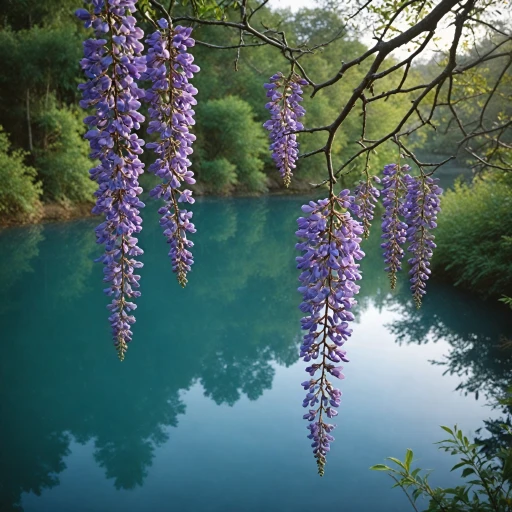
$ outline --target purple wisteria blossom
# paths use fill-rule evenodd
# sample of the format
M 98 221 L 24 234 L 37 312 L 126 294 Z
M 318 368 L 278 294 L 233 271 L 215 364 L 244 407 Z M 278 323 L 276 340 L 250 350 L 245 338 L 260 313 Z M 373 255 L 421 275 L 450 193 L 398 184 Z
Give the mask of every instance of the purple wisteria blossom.
M 90 128 L 85 137 L 90 142 L 91 158 L 99 160 L 99 165 L 90 170 L 91 178 L 98 182 L 97 198 L 93 213 L 105 215 L 105 221 L 96 228 L 97 243 L 105 244 L 105 253 L 97 260 L 104 264 L 104 280 L 110 285 L 103 291 L 113 299 L 109 306 L 113 340 L 122 361 L 127 348 L 127 344 L 132 338 L 131 324 L 135 323 L 135 317 L 129 313 L 137 307 L 130 299 L 140 296 L 138 289 L 140 276 L 135 274 L 135 270 L 143 266 L 135 258 L 143 253 L 134 234 L 140 232 L 142 220 L 138 210 L 145 205 L 137 198 L 142 191 L 137 180 L 144 166 L 139 159 L 143 143 L 133 131 L 139 129 L 144 117 L 137 111 L 145 91 L 138 88 L 136 81 L 145 69 L 145 58 L 140 56 L 144 46 L 139 41 L 143 36 L 142 30 L 135 26 L 136 20 L 131 14 L 135 11 L 136 0 L 86 0 L 92 10 L 78 9 L 75 14 L 89 27 L 93 28 L 96 38 L 84 42 L 84 57 L 80 63 L 88 81 L 79 86 L 84 96 L 80 103 L 83 108 L 94 108 L 94 113 L 83 120 Z
M 361 219 L 364 228 L 363 237 L 368 239 L 371 222 L 374 217 L 374 212 L 376 204 L 380 195 L 380 191 L 372 184 L 371 178 L 367 175 L 365 180 L 360 182 L 356 187 L 354 191 L 354 196 L 350 202 L 350 208 L 354 215 Z M 374 175 L 373 180 L 376 183 L 380 183 L 381 179 Z
M 293 172 L 296 166 L 299 145 L 297 141 L 297 136 L 295 132 L 303 129 L 303 125 L 298 119 L 305 115 L 305 110 L 300 104 L 303 92 L 301 86 L 309 85 L 307 81 L 294 73 L 285 78 L 281 72 L 270 77 L 270 83 L 263 84 L 271 101 L 266 104 L 266 108 L 270 110 L 271 118 L 262 125 L 268 130 L 271 143 L 269 148 L 272 152 L 272 157 L 277 166 L 286 187 L 290 185 Z
M 406 188 L 404 180 L 404 173 L 409 171 L 410 167 L 406 165 L 400 167 L 396 164 L 389 164 L 384 167 L 382 185 L 382 199 L 385 210 L 382 223 L 382 238 L 388 240 L 380 245 L 384 250 L 383 254 L 386 265 L 385 269 L 389 275 L 391 289 L 395 289 L 397 277 L 396 273 L 401 270 L 401 263 L 404 254 L 403 245 L 406 240 L 406 235 L 407 225 L 401 219 L 404 214 L 404 201 L 406 192 Z
M 436 227 L 437 215 L 440 210 L 440 197 L 442 190 L 437 184 L 439 180 L 425 175 L 416 177 L 406 176 L 407 193 L 404 206 L 404 213 L 407 224 L 407 240 L 410 244 L 407 250 L 414 256 L 407 261 L 412 266 L 409 272 L 413 297 L 417 307 L 421 306 L 422 297 L 426 292 L 426 283 L 431 272 L 430 268 L 430 261 L 435 247 L 434 236 L 430 231 Z
M 300 308 L 306 315 L 301 322 L 305 333 L 299 354 L 305 362 L 312 362 L 305 370 L 312 377 L 301 384 L 307 392 L 302 405 L 309 410 L 303 417 L 309 421 L 308 429 L 319 474 L 323 476 L 327 453 L 334 438 L 331 433 L 335 426 L 325 422 L 326 417 L 331 419 L 338 414 L 336 408 L 340 405 L 341 393 L 329 380 L 329 375 L 343 380 L 342 367 L 335 364 L 349 361 L 342 347 L 352 332 L 348 324 L 355 319 L 351 309 L 357 303 L 354 297 L 359 291 L 359 286 L 354 283 L 362 278 L 357 261 L 365 257 L 359 246 L 363 229 L 362 224 L 354 220 L 346 209 L 350 203 L 349 190 L 343 190 L 339 195 L 307 204 L 301 208 L 308 216 L 299 218 L 297 236 L 304 240 L 295 246 L 303 253 L 297 259 L 301 285 L 298 290 L 304 296 Z
M 171 257 L 173 271 L 177 274 L 178 282 L 184 287 L 187 282 L 187 274 L 193 263 L 193 257 L 190 249 L 194 243 L 187 239 L 187 233 L 195 233 L 195 226 L 190 220 L 193 212 L 180 208 L 179 203 L 194 203 L 191 191 L 187 189 L 181 190 L 183 183 L 194 184 L 193 172 L 189 168 L 191 164 L 189 157 L 193 151 L 191 146 L 196 137 L 190 133 L 190 126 L 195 124 L 192 106 L 197 103 L 194 97 L 198 91 L 188 82 L 199 69 L 198 65 L 193 64 L 194 58 L 187 50 L 196 43 L 190 36 L 193 29 L 180 26 L 172 28 L 164 18 L 158 21 L 160 29 L 149 36 L 146 41 L 149 47 L 147 55 L 147 71 L 143 77 L 152 82 L 151 88 L 145 95 L 150 105 L 149 112 L 151 119 L 147 133 L 156 133 L 160 136 L 157 142 L 147 144 L 147 148 L 154 149 L 158 159 L 147 169 L 163 181 L 149 193 L 154 197 L 163 197 L 166 205 L 159 209 L 161 216 L 160 223 L 170 244 L 169 256 Z

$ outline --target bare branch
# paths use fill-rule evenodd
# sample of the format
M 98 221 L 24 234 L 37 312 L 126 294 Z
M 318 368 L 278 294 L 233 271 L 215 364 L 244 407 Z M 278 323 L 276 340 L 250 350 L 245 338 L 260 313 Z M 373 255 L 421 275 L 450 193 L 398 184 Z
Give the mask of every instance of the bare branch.
M 377 53 L 381 56 L 381 61 L 394 50 L 408 43 L 424 32 L 430 32 L 435 30 L 439 22 L 460 0 L 442 0 L 427 16 L 417 24 L 407 30 L 394 38 L 386 42 L 380 41 L 373 47 L 359 57 L 349 62 L 342 65 L 336 76 L 322 83 L 315 86 L 313 95 L 323 88 L 333 84 L 340 80 L 345 72 L 352 67 L 359 64 L 365 60 L 370 56 Z
M 482 158 L 477 154 L 469 148 L 466 147 L 465 150 L 467 152 L 473 157 L 477 160 L 482 163 L 484 167 L 486 167 L 503 171 L 508 172 L 512 169 L 510 166 L 505 167 L 494 164 L 491 163 Z
M 257 47 L 267 45 L 263 42 L 257 43 L 245 43 L 241 44 L 224 46 L 216 45 L 209 43 L 203 41 L 195 40 L 195 43 L 202 46 L 213 49 L 226 50 L 244 48 L 253 47 Z

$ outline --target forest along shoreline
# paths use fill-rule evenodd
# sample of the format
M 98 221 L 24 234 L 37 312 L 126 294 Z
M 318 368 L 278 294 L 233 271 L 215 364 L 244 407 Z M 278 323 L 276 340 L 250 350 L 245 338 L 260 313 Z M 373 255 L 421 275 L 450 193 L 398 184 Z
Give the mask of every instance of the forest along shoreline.
M 92 196 L 89 201 L 74 202 L 68 201 L 57 201 L 41 202 L 36 212 L 31 215 L 25 215 L 21 214 L 9 216 L 5 214 L 0 217 L 0 230 L 4 228 L 53 222 L 63 222 L 96 216 L 91 211 L 94 205 L 94 199 Z M 232 189 L 228 192 L 213 191 L 199 182 L 191 188 L 196 197 L 257 197 L 314 195 L 315 191 L 307 176 L 300 176 L 300 171 L 288 189 L 284 187 L 278 176 L 273 177 L 267 176 L 265 190 L 259 192 L 236 188 Z M 462 179 L 466 181 L 471 181 L 471 170 L 461 162 L 456 161 L 443 165 L 437 173 L 441 179 L 441 185 L 445 188 L 454 184 L 457 179 Z M 153 176 L 143 175 L 142 185 L 145 191 L 149 191 L 153 186 Z M 344 183 L 340 183 L 341 188 L 351 188 L 352 183 Z M 427 161 L 433 157 L 432 153 L 425 153 Z M 436 155 L 439 159 L 443 156 Z
M 31 215 L 18 214 L 17 216 L 9 216 L 4 213 L 0 218 L 0 229 L 8 227 L 39 224 L 49 222 L 63 222 L 95 216 L 91 211 L 94 205 L 94 200 L 92 196 L 89 201 L 74 202 L 68 201 L 56 201 L 42 202 L 35 213 Z M 267 176 L 265 190 L 260 192 L 237 188 L 233 188 L 228 192 L 215 191 L 208 188 L 199 183 L 191 187 L 196 197 L 256 197 L 314 195 L 316 190 L 311 184 L 308 176 L 301 176 L 300 170 L 288 189 L 284 187 L 278 176 Z M 471 181 L 471 169 L 462 162 L 455 161 L 444 165 L 436 173 L 441 179 L 442 188 L 451 187 L 458 178 L 467 181 Z M 145 191 L 149 191 L 153 186 L 153 176 L 143 175 L 142 185 Z M 435 155 L 426 152 L 423 156 L 428 160 L 434 158 L 443 159 L 444 155 Z M 341 188 L 353 188 L 353 183 L 343 183 L 339 181 Z
M 92 213 L 92 209 L 94 205 L 94 201 L 92 198 L 91 201 L 78 203 L 60 202 L 55 202 L 43 203 L 40 207 L 37 213 L 31 216 L 5 216 L 0 217 L 0 230 L 5 228 L 32 225 L 50 222 L 65 222 L 85 218 L 98 216 Z M 228 194 L 222 194 L 209 192 L 204 190 L 200 187 L 194 187 L 194 195 L 197 197 L 256 197 L 279 196 L 296 196 L 303 195 L 311 190 L 311 184 L 304 182 L 295 182 L 295 186 L 292 186 L 288 189 L 284 189 L 277 181 L 269 180 L 267 192 L 260 193 L 239 190 L 235 190 Z

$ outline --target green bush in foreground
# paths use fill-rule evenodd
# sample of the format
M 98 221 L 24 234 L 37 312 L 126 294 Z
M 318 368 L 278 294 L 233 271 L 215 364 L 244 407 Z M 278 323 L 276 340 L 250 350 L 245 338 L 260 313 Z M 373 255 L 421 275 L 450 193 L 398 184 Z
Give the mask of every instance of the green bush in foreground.
M 18 150 L 12 151 L 8 136 L 0 126 L 0 213 L 5 221 L 5 217 L 22 221 L 28 221 L 38 217 L 40 213 L 41 205 L 39 199 L 42 192 L 41 183 L 36 180 L 36 170 L 24 164 L 25 152 Z
M 512 180 L 504 176 L 492 177 L 487 176 L 482 179 L 477 179 L 470 185 L 457 183 L 454 190 L 447 190 L 442 199 L 442 211 L 439 217 L 439 225 L 436 237 L 437 248 L 434 254 L 434 269 L 445 271 L 447 276 L 457 284 L 483 296 L 502 295 L 510 295 L 512 291 Z
M 512 450 L 510 446 L 500 449 L 495 457 L 486 455 L 476 444 L 471 443 L 456 426 L 452 429 L 441 426 L 451 437 L 439 442 L 440 449 L 459 457 L 460 461 L 453 466 L 452 471 L 462 469 L 463 484 L 452 488 L 431 487 L 428 480 L 428 472 L 422 475 L 421 468 L 411 469 L 414 453 L 407 449 L 404 461 L 391 457 L 387 458 L 393 463 L 394 468 L 380 463 L 371 467 L 372 470 L 385 471 L 395 482 L 394 487 L 401 487 L 409 500 L 413 509 L 417 511 L 435 512 L 508 512 L 512 510 L 511 486 L 512 480 Z M 417 500 L 421 498 L 428 501 L 428 508 L 420 509 Z

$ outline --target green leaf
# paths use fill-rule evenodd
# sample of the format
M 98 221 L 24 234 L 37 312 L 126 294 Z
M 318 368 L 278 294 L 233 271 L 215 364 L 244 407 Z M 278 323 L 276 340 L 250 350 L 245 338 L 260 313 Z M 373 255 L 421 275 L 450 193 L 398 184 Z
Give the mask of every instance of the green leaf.
M 405 467 L 408 472 L 410 470 L 410 466 L 412 462 L 413 458 L 413 451 L 409 449 L 406 450 L 405 463 Z
M 463 462 L 460 462 L 456 464 L 452 467 L 451 471 L 455 471 L 454 470 L 459 468 L 465 465 L 467 463 Z
M 396 458 L 392 457 L 389 457 L 386 459 L 390 460 L 404 469 L 406 469 L 406 468 L 403 462 Z
M 462 477 L 464 478 L 470 475 L 475 473 L 475 470 L 472 468 L 465 468 L 462 473 Z
M 412 492 L 412 497 L 414 502 L 416 502 L 418 498 L 422 493 L 422 490 L 418 488 Z
M 370 470 L 381 471 L 387 471 L 391 470 L 391 468 L 383 464 L 378 464 L 373 466 L 372 467 L 371 465 Z
M 448 427 L 446 426 L 442 426 L 441 424 L 441 428 L 450 434 L 453 435 L 453 431 Z
M 418 474 L 421 470 L 420 468 L 417 468 L 413 470 L 411 474 L 412 478 L 416 479 Z

